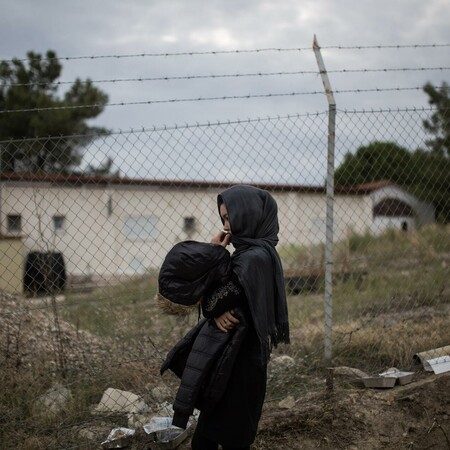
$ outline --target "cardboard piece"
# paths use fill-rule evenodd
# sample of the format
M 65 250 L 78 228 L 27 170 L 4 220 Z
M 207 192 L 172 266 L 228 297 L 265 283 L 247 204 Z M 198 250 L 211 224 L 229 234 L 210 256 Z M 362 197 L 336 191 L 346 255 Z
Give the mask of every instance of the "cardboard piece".
M 450 371 L 450 345 L 418 353 L 414 355 L 414 358 L 420 360 L 423 366 L 426 371 L 432 371 L 436 374 L 444 373 L 445 372 Z

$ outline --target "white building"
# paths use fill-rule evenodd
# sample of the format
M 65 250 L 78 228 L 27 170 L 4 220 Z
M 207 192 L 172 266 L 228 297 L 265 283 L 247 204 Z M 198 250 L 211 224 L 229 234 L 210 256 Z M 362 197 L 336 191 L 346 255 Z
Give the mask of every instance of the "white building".
M 68 276 L 94 276 L 105 277 L 138 274 L 160 265 L 168 250 L 178 241 L 189 239 L 208 241 L 221 227 L 216 204 L 216 196 L 230 184 L 209 182 L 140 180 L 83 176 L 0 174 L 0 235 L 13 236 L 22 235 L 26 255 L 33 251 L 63 253 Z M 350 231 L 380 233 L 388 227 L 408 229 L 434 221 L 434 210 L 432 206 L 422 203 L 399 187 L 387 181 L 345 188 L 335 188 L 334 229 L 336 241 L 344 239 Z M 280 247 L 291 245 L 311 245 L 324 242 L 326 207 L 325 188 L 317 186 L 277 185 L 255 185 L 270 191 L 278 202 L 280 226 Z

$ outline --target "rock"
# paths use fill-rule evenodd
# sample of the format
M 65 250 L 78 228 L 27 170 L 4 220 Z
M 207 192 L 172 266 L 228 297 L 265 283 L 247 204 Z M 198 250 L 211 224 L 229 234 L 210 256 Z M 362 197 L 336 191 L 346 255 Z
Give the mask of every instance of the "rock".
M 76 426 L 73 428 L 74 434 L 78 435 L 79 439 L 86 441 L 100 442 L 103 438 L 107 435 L 111 428 L 111 424 L 107 423 L 99 422 L 96 421 L 95 425 L 91 424 L 85 424 L 81 426 Z
M 153 416 L 152 414 L 129 413 L 128 416 L 128 427 L 131 428 L 138 429 L 143 428 L 143 425 L 150 422 L 150 421 Z
M 168 402 L 164 402 L 162 403 L 157 405 L 156 408 L 157 412 L 156 415 L 159 416 L 172 416 L 174 412 L 173 409 L 172 404 L 171 404 Z
M 292 409 L 295 405 L 295 400 L 293 396 L 289 396 L 282 400 L 278 403 L 278 407 L 284 409 Z
M 162 403 L 171 399 L 173 396 L 170 388 L 166 386 L 156 386 L 151 389 L 151 395 L 155 402 L 158 403 Z
M 68 405 L 73 399 L 73 397 L 70 390 L 58 383 L 56 383 L 53 387 L 46 391 L 44 394 L 37 398 L 34 404 L 34 413 L 38 415 L 40 414 L 45 415 L 51 415 L 56 416 L 60 414 L 67 409 Z
M 94 441 L 98 439 L 98 435 L 92 430 L 88 428 L 83 428 L 78 431 L 78 436 L 79 434 L 80 438 L 91 441 Z
M 112 429 L 108 436 L 106 440 L 101 443 L 102 447 L 107 449 L 118 448 L 128 448 L 132 441 L 132 440 L 136 433 L 135 429 L 131 429 L 123 427 L 118 427 L 113 429 Z
M 349 382 L 360 385 L 364 384 L 363 383 L 362 378 L 366 377 L 369 375 L 359 369 L 343 366 L 339 367 L 333 368 L 333 375 L 335 378 L 339 377 L 345 379 Z
M 272 359 L 270 363 L 275 368 L 289 368 L 295 366 L 295 359 L 287 355 L 282 355 Z
M 112 388 L 108 388 L 104 393 L 100 402 L 94 410 L 96 412 L 112 412 L 135 413 L 147 412 L 149 409 L 145 402 L 142 399 L 142 398 L 131 392 L 116 389 Z

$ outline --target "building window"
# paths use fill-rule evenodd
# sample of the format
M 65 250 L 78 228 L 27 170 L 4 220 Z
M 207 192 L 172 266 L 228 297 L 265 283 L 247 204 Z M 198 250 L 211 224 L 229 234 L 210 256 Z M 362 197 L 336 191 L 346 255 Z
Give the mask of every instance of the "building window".
M 196 231 L 196 221 L 194 217 L 184 217 L 183 222 L 183 231 L 188 234 L 190 234 Z
M 150 240 L 155 240 L 159 236 L 158 223 L 158 218 L 155 216 L 141 216 L 135 217 L 129 216 L 131 217 L 126 218 L 124 223 L 123 232 L 127 239 L 132 240 L 139 240 L 143 241 Z
M 54 231 L 58 233 L 59 232 L 60 233 L 64 232 L 65 228 L 65 217 L 63 216 L 54 216 L 53 219 Z
M 10 233 L 19 233 L 22 231 L 21 216 L 22 215 L 8 215 L 7 218 L 7 231 Z

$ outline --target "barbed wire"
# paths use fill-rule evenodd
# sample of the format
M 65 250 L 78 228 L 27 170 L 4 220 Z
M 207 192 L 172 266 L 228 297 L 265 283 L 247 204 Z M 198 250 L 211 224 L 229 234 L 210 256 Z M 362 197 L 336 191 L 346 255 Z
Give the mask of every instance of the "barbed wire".
M 86 134 L 66 135 L 52 136 L 30 137 L 18 139 L 12 139 L 0 140 L 0 144 L 13 144 L 19 142 L 34 142 L 54 140 L 65 139 L 90 138 L 95 137 L 132 134 L 137 133 L 145 133 L 166 131 L 181 130 L 195 128 L 204 128 L 214 126 L 221 126 L 243 124 L 279 120 L 285 120 L 323 115 L 328 114 L 328 111 L 319 111 L 312 113 L 312 112 L 262 117 L 242 119 L 226 120 L 222 120 L 203 122 L 198 122 L 190 124 L 187 123 L 182 125 L 167 125 L 148 127 L 131 128 L 124 130 L 117 130 L 109 132 L 105 132 Z
M 221 74 L 199 75 L 173 76 L 145 77 L 126 78 L 118 79 L 109 79 L 89 80 L 93 83 L 108 83 L 131 82 L 163 81 L 193 80 L 200 79 L 213 79 L 234 78 L 275 76 L 296 75 L 301 75 L 310 74 L 319 75 L 318 70 L 313 70 L 309 71 L 274 72 L 264 72 L 236 74 Z M 16 87 L 27 86 L 38 86 L 47 85 L 58 86 L 62 85 L 73 84 L 77 82 L 77 80 L 73 81 L 62 81 L 51 83 L 41 82 L 43 83 L 5 83 L 4 86 Z
M 292 52 L 311 51 L 313 47 L 297 47 L 287 48 L 267 47 L 269 48 L 222 50 L 198 51 L 164 52 L 162 53 L 145 53 L 123 54 L 67 56 L 48 58 L 44 58 L 47 60 L 85 60 L 108 59 L 137 58 L 150 57 L 167 57 L 190 56 L 208 56 L 238 54 L 260 53 L 273 52 Z M 443 48 L 450 47 L 450 43 L 445 43 L 441 44 L 412 44 L 372 45 L 334 46 L 321 46 L 320 49 L 337 50 L 366 50 L 375 49 L 379 50 L 384 49 L 410 49 L 433 48 Z M 26 58 L 18 59 L 15 58 L 4 60 L 5 62 L 22 61 L 20 62 L 41 60 L 43 58 Z
M 370 45 L 362 46 L 356 45 L 350 46 L 320 46 L 321 49 L 353 50 L 379 49 L 408 49 L 431 48 L 437 48 L 450 47 L 450 43 L 445 43 L 441 44 L 407 44 L 401 45 L 403 44 L 381 45 Z
M 318 75 L 321 73 L 317 70 L 306 70 L 302 71 L 259 72 L 247 73 L 197 75 L 175 76 L 144 77 L 107 79 L 89 80 L 93 83 L 100 84 L 105 83 L 140 82 L 167 81 L 194 80 L 203 79 L 215 79 L 234 78 L 284 76 L 303 75 Z M 401 68 L 345 69 L 328 70 L 327 73 L 332 73 L 336 74 L 343 73 L 376 73 L 380 72 L 384 73 L 397 72 L 422 71 L 441 71 L 450 70 L 450 66 L 444 66 L 442 67 L 433 67 Z M 79 80 L 73 80 L 71 81 L 61 81 L 49 83 L 48 82 L 28 83 L 4 83 L 3 86 L 8 87 L 43 86 L 58 86 L 74 84 Z
M 107 137 L 118 135 L 123 135 L 141 133 L 147 133 L 178 130 L 233 125 L 280 120 L 289 120 L 324 115 L 328 115 L 328 110 L 321 111 L 282 115 L 252 118 L 228 120 L 222 120 L 203 122 L 169 125 L 123 129 L 95 133 L 64 135 L 58 135 L 20 138 L 0 140 L 0 145 L 31 142 L 48 141 L 56 141 L 62 139 L 75 139 Z M 337 111 L 343 114 L 370 114 L 387 113 L 430 112 L 435 111 L 435 107 L 431 106 L 425 107 L 409 106 L 411 107 L 398 107 L 375 109 L 337 109 Z
M 310 95 L 326 95 L 324 91 L 311 91 L 307 92 L 274 93 L 262 94 L 254 94 L 208 97 L 199 97 L 193 98 L 152 100 L 129 102 L 125 102 L 107 103 L 103 105 L 99 104 L 75 105 L 68 105 L 39 108 L 12 109 L 0 110 L 0 114 L 34 112 L 40 112 L 66 110 L 106 107 L 123 106 L 132 106 L 145 105 L 194 102 L 213 101 L 238 100 L 246 100 L 256 98 L 265 98 L 288 97 Z M 403 91 L 422 90 L 423 86 L 417 87 L 376 88 L 361 89 L 333 90 L 334 94 L 355 93 L 386 92 Z M 437 90 L 440 87 L 434 86 Z

